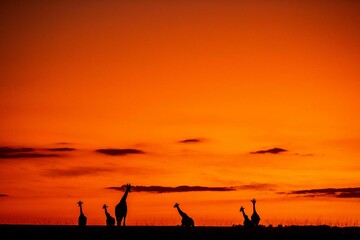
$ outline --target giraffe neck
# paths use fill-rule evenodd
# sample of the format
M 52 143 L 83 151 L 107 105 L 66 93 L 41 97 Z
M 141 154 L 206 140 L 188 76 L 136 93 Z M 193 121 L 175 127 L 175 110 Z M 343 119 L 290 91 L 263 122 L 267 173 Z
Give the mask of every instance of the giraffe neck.
M 244 211 L 242 211 L 243 216 L 244 218 L 248 218 L 248 216 L 246 215 Z
M 253 212 L 256 212 L 255 206 L 255 202 L 253 202 Z
M 83 214 L 82 207 L 80 204 L 80 214 Z
M 106 207 L 105 209 L 105 213 L 106 217 L 110 217 L 110 214 L 108 212 Z
M 176 207 L 179 213 L 182 217 L 186 217 L 187 216 L 179 207 L 178 205 L 177 207 Z
M 121 197 L 121 202 L 127 201 L 126 200 L 128 194 L 128 190 L 126 190 L 122 198 Z

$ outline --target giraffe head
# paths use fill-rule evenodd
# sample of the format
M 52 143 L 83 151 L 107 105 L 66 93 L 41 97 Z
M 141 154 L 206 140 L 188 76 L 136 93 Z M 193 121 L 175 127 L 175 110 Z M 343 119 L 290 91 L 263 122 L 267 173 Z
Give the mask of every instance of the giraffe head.
M 103 205 L 103 209 L 105 209 L 106 210 L 108 206 L 105 204 Z
M 244 209 L 246 209 L 242 206 L 241 205 L 240 212 L 244 212 Z
M 131 192 L 131 185 L 129 184 L 127 184 L 125 185 L 126 189 L 127 192 Z
M 180 205 L 177 203 L 175 203 L 174 208 L 178 207 Z
M 81 200 L 79 201 L 78 202 L 78 206 L 80 206 L 81 207 L 83 203 Z
M 256 199 L 252 199 L 251 201 L 254 205 L 256 203 Z

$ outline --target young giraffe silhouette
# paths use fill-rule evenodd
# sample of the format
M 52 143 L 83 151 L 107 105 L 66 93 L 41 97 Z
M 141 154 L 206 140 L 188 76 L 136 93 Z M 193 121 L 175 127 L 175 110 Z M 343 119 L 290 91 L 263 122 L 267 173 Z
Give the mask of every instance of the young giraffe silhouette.
M 104 212 L 105 210 L 106 220 L 106 225 L 109 226 L 114 226 L 115 224 L 115 218 L 114 218 L 108 213 L 107 208 L 108 207 L 105 203 L 103 206 Z
M 174 208 L 177 208 L 178 211 L 181 217 L 182 217 L 181 226 L 190 227 L 194 227 L 194 222 L 192 218 L 190 217 L 179 208 L 179 204 L 177 203 L 175 203 Z
M 123 224 L 124 227 L 125 225 L 126 218 L 127 212 L 127 208 L 126 199 L 129 192 L 131 192 L 131 186 L 130 184 L 126 184 L 126 189 L 124 194 L 120 201 L 116 206 L 115 209 L 115 213 L 117 224 L 117 226 L 120 226 L 122 221 L 122 219 L 124 219 Z
M 251 227 L 253 224 L 251 220 L 249 218 L 245 213 L 244 209 L 246 209 L 242 206 L 241 205 L 240 212 L 242 212 L 244 218 L 244 222 L 243 223 L 244 227 Z
M 78 205 L 80 208 L 80 215 L 78 219 L 78 225 L 82 227 L 85 226 L 86 226 L 87 221 L 87 217 L 83 214 L 82 207 L 83 202 L 81 200 L 80 202 L 79 200 Z
M 252 199 L 251 201 L 253 205 L 253 213 L 251 217 L 251 219 L 252 223 L 256 226 L 258 226 L 258 225 L 260 221 L 260 217 L 256 211 L 255 205 L 256 201 L 256 199 Z

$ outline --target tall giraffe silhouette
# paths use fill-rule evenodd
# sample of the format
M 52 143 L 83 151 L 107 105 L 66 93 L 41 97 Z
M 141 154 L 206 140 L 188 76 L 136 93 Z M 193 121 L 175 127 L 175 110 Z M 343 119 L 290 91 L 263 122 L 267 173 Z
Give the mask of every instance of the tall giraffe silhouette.
M 114 226 L 115 224 L 115 218 L 114 218 L 108 213 L 107 208 L 108 207 L 105 203 L 103 206 L 104 212 L 105 210 L 106 220 L 106 225 L 109 226 Z
M 131 186 L 130 184 L 126 184 L 126 189 L 124 194 L 120 201 L 116 206 L 115 209 L 115 213 L 117 224 L 117 226 L 120 226 L 122 221 L 122 219 L 124 219 L 123 224 L 123 226 L 127 225 L 125 224 L 127 212 L 127 208 L 126 199 L 129 192 L 131 192 Z
M 256 201 L 256 199 L 252 199 L 251 201 L 253 205 L 253 213 L 251 217 L 251 219 L 252 223 L 256 226 L 258 226 L 258 225 L 260 221 L 260 217 L 256 211 L 255 205 Z
M 244 209 L 246 209 L 242 206 L 241 205 L 240 212 L 242 212 L 244 218 L 244 222 L 243 223 L 244 227 L 251 227 L 253 224 L 251 220 L 249 218 L 245 213 Z
M 181 226 L 190 227 L 194 227 L 194 222 L 192 218 L 188 216 L 188 215 L 181 210 L 178 203 L 175 203 L 174 208 L 177 208 L 178 211 L 181 217 L 182 217 Z
M 78 220 L 78 225 L 82 227 L 85 226 L 86 226 L 87 222 L 87 218 L 84 214 L 82 210 L 82 206 L 83 202 L 82 201 L 78 201 L 78 205 L 80 208 L 80 214 Z

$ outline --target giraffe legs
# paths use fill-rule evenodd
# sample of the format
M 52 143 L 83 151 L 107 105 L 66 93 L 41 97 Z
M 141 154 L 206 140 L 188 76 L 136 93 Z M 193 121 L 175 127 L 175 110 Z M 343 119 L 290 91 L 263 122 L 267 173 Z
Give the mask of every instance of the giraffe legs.
M 116 220 L 117 222 L 117 226 L 121 226 L 121 218 L 117 218 Z
M 120 218 L 116 218 L 117 226 L 121 226 L 122 224 L 121 223 L 123 219 L 123 226 L 125 226 L 126 217 L 122 217 Z

